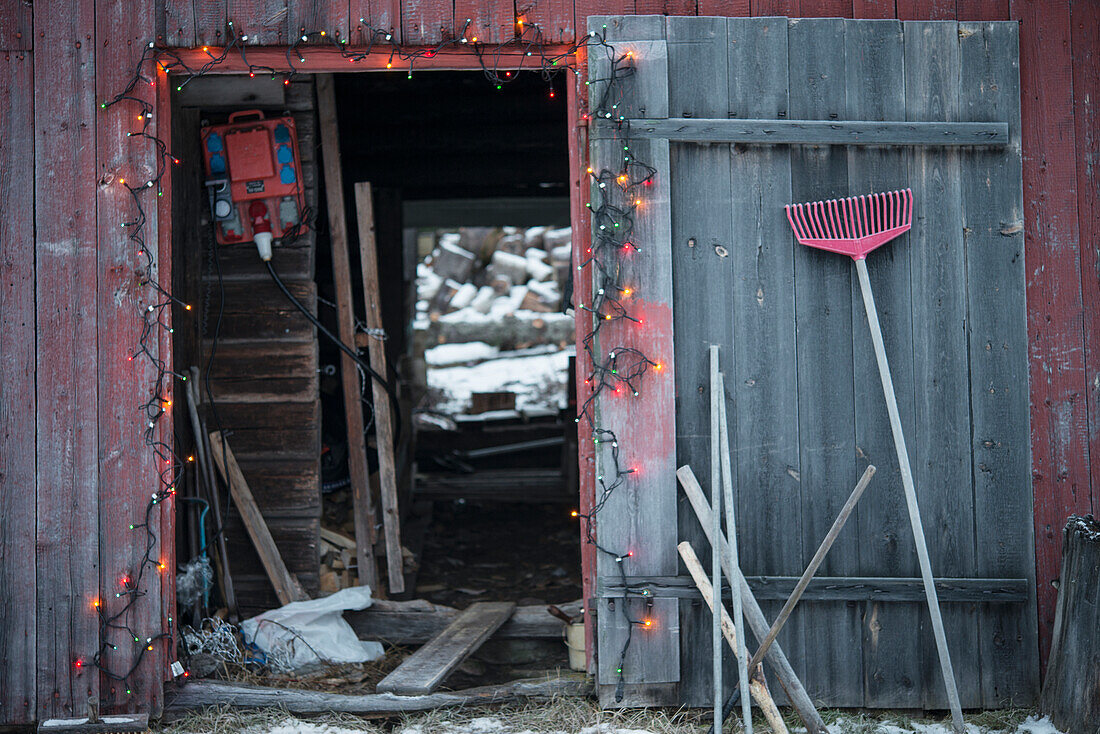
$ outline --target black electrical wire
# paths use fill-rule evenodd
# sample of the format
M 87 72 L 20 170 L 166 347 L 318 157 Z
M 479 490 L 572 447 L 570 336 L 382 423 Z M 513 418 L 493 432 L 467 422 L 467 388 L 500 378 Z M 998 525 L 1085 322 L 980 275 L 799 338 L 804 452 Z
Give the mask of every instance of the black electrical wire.
M 391 400 L 394 412 L 395 436 L 395 443 L 399 443 L 401 436 L 401 414 L 399 402 L 396 392 L 391 384 L 358 355 L 357 351 L 344 343 L 341 339 L 324 326 L 289 290 L 272 266 L 270 260 L 265 260 L 264 265 L 280 290 L 295 307 L 299 309 L 316 328 L 352 359 L 382 386 Z

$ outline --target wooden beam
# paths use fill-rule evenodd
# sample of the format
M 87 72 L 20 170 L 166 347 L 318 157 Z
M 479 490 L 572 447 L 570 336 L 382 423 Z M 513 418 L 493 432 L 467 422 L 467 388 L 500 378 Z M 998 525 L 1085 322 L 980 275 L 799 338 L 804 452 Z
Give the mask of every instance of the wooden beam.
M 167 713 L 177 714 L 214 705 L 227 705 L 239 708 L 257 708 L 278 707 L 294 714 L 316 714 L 338 712 L 362 715 L 384 715 L 456 706 L 493 704 L 522 699 L 542 699 L 561 696 L 591 696 L 593 685 L 580 674 L 549 679 L 541 678 L 515 681 L 504 685 L 480 687 L 457 692 L 442 692 L 421 696 L 400 697 L 389 694 L 350 695 L 238 684 L 212 680 L 196 680 L 181 686 L 173 686 L 167 696 Z
M 261 513 L 227 442 L 223 441 L 221 431 L 210 432 L 210 444 L 213 461 L 228 486 L 233 500 L 281 604 L 285 604 L 309 598 L 295 577 L 288 571 Z
M 354 344 L 355 328 L 344 202 L 339 137 L 332 76 L 328 74 L 317 75 L 317 96 L 334 278 L 338 310 L 339 338 L 346 344 Z M 348 354 L 341 354 L 341 373 L 348 440 L 348 460 L 353 496 L 359 582 L 378 590 L 378 574 L 373 548 L 377 540 L 375 525 L 376 514 L 368 481 L 368 468 L 358 367 Z
M 345 612 L 344 617 L 353 628 L 360 639 L 377 640 L 399 645 L 413 645 L 425 643 L 437 636 L 462 613 L 458 609 L 431 604 L 422 600 L 403 602 L 379 600 L 365 610 Z M 563 622 L 550 614 L 543 605 L 517 607 L 510 618 L 492 635 L 492 639 L 540 639 L 561 640 L 565 627 Z M 576 619 L 582 612 L 582 603 L 578 601 L 568 604 L 557 605 L 567 614 Z
M 473 604 L 463 612 L 437 636 L 419 649 L 377 684 L 376 689 L 379 693 L 391 693 L 401 695 L 419 695 L 431 693 L 467 658 L 481 646 L 512 614 L 516 606 L 514 602 L 479 602 Z
M 841 577 L 817 577 L 810 581 L 802 598 L 808 601 L 862 601 L 906 603 L 924 601 L 921 578 Z M 1028 597 L 1028 580 L 1022 579 L 936 578 L 935 582 L 940 601 L 963 603 L 1025 603 Z M 627 577 L 629 590 L 639 592 L 648 589 L 648 596 L 655 598 L 672 597 L 685 598 L 697 598 L 698 594 L 689 576 Z M 799 576 L 746 576 L 745 580 L 758 601 L 785 601 L 798 584 Z M 599 598 L 622 598 L 623 586 L 619 583 L 605 583 L 596 590 Z
M 377 379 L 370 379 L 375 417 L 376 449 L 378 456 L 380 489 L 389 589 L 394 595 L 405 590 L 396 476 L 393 408 L 390 396 Z M 380 298 L 380 288 L 373 208 L 372 188 L 369 182 L 357 182 L 354 187 L 358 223 L 361 272 L 366 320 L 368 330 L 381 330 L 383 326 Z M 396 379 L 388 373 L 384 342 L 376 338 L 369 338 L 367 344 L 370 364 L 374 372 L 388 380 Z
M 631 139 L 667 139 L 674 142 L 761 144 L 766 145 L 798 144 L 817 145 L 889 146 L 1002 146 L 1008 143 L 1008 125 L 1002 122 L 949 123 L 945 122 L 794 120 L 728 119 L 628 119 Z M 592 137 L 598 139 L 609 139 L 621 134 L 619 123 L 596 120 L 592 127 Z

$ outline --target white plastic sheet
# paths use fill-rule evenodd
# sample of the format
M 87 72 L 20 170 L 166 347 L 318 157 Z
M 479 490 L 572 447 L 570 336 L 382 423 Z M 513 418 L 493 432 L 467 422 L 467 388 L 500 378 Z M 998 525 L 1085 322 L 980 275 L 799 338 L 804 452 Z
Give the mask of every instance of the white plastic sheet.
M 268 665 L 287 672 L 299 671 L 325 663 L 359 663 L 381 658 L 384 653 L 381 643 L 359 640 L 355 632 L 342 616 L 344 611 L 365 609 L 372 604 L 371 590 L 369 586 L 358 586 L 344 589 L 329 596 L 313 600 L 293 602 L 280 608 L 263 613 L 241 623 L 240 628 L 246 642 L 254 644 L 267 656 Z

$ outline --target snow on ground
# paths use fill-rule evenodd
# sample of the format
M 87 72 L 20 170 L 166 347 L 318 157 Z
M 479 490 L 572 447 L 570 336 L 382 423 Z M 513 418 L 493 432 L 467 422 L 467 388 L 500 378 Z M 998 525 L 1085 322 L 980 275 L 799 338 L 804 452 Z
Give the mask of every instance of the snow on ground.
M 516 393 L 516 407 L 518 411 L 543 409 L 557 410 L 563 407 L 569 357 L 576 351 L 572 348 L 548 353 L 536 353 L 542 350 L 523 350 L 519 352 L 497 352 L 495 357 L 469 365 L 454 363 L 467 360 L 459 360 L 454 357 L 487 353 L 495 348 L 476 342 L 458 345 L 441 345 L 425 352 L 430 365 L 449 364 L 453 366 L 433 366 L 427 371 L 428 389 L 439 391 L 442 398 L 432 407 L 440 412 L 453 415 L 467 411 L 473 392 L 511 391 Z M 452 347 L 441 353 L 437 352 L 445 347 Z
M 839 717 L 828 727 L 831 734 L 952 734 L 949 721 L 932 723 L 909 721 L 903 724 L 893 723 L 889 720 L 874 722 L 865 718 L 844 715 Z M 434 734 L 535 734 L 529 729 L 511 725 L 506 718 L 488 716 L 453 722 L 445 720 L 430 727 Z M 280 723 L 247 729 L 247 734 L 362 734 L 362 729 L 344 727 L 339 725 L 299 720 L 293 717 L 288 717 Z M 996 731 L 1007 731 L 1013 734 L 1061 734 L 1047 719 L 1030 716 L 1012 730 L 995 730 L 973 724 L 967 724 L 969 734 L 992 734 Z M 621 728 L 609 722 L 570 731 L 546 732 L 542 734 L 662 734 L 661 727 L 656 726 L 651 729 Z M 417 723 L 393 728 L 393 734 L 427 734 L 425 727 Z M 725 731 L 738 731 L 736 727 Z

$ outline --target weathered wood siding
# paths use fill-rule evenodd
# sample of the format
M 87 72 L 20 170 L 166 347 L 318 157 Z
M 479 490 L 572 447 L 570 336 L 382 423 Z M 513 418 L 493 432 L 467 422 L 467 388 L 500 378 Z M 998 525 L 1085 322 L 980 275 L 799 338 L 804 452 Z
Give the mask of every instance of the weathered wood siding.
M 132 304 L 99 297 L 97 247 L 113 258 L 112 241 L 99 242 L 96 208 L 114 206 L 96 184 L 108 165 L 126 172 L 139 168 L 148 150 L 134 143 L 117 155 L 96 150 L 99 96 L 116 92 L 96 71 L 120 63 L 119 42 L 132 54 L 148 39 L 183 47 L 224 43 L 229 19 L 261 43 L 285 43 L 310 20 L 357 40 L 358 19 L 396 31 L 405 43 L 435 43 L 463 24 L 451 2 L 392 0 L 356 4 L 345 1 L 158 0 L 152 20 L 143 9 L 124 33 L 109 25 L 118 0 L 0 2 L 0 52 L 4 59 L 0 125 L 0 171 L 4 215 L 0 235 L 0 580 L 19 593 L 0 602 L 0 724 L 81 712 L 88 694 L 101 690 L 91 671 L 72 665 L 98 645 L 94 612 L 78 605 L 97 594 L 106 569 L 97 540 L 100 503 L 131 502 L 155 489 L 144 485 L 151 454 L 109 473 L 121 482 L 100 486 L 100 455 L 118 408 L 100 405 L 108 384 L 129 388 L 134 406 L 147 386 L 95 341 L 99 316 L 115 324 Z M 472 21 L 502 29 L 510 11 L 540 25 L 549 40 L 570 44 L 593 14 L 643 14 L 1020 21 L 1020 88 L 1025 212 L 999 229 L 971 229 L 964 239 L 970 264 L 980 260 L 982 245 L 1023 234 L 1027 275 L 1027 314 L 984 313 L 990 324 L 1024 317 L 1028 329 L 1034 523 L 1040 641 L 1045 655 L 1053 620 L 1062 526 L 1069 512 L 1097 511 L 1100 488 L 1100 392 L 1095 385 L 1100 344 L 1100 208 L 1098 16 L 1096 4 L 1087 0 L 708 0 L 677 2 L 523 0 L 517 4 L 495 2 L 474 7 Z M 1000 429 L 1016 419 L 1004 391 L 979 393 L 982 379 L 1019 387 L 1021 365 L 984 346 L 971 310 L 972 446 L 996 447 Z M 846 74 L 859 74 L 863 92 L 848 84 L 848 104 L 891 115 L 901 99 L 876 76 L 896 66 L 897 38 L 883 38 L 861 46 L 860 59 L 846 53 Z M 860 566 L 892 551 L 897 573 L 909 573 L 905 517 L 886 507 L 882 517 L 858 518 L 859 536 L 884 527 L 876 550 L 860 543 Z M 1012 513 L 977 450 L 972 515 L 980 533 Z M 1032 550 L 1008 537 L 989 552 L 976 551 L 979 575 L 995 576 L 1022 562 Z M 856 408 L 855 443 L 873 446 L 871 403 L 870 397 Z M 982 619 L 978 635 L 993 655 L 1009 651 L 998 641 L 1030 633 L 998 621 L 1000 638 L 988 635 Z M 152 704 L 165 668 L 145 667 L 152 682 L 132 703 L 139 708 Z M 766 492 L 781 486 L 785 466 L 755 469 Z M 986 205 L 981 188 L 963 191 L 963 216 Z M 871 277 L 893 277 L 912 263 L 873 264 Z M 890 692 L 901 669 L 895 655 L 891 674 L 867 684 Z M 883 322 L 889 340 L 912 340 L 887 314 Z M 959 47 L 963 66 L 983 49 L 973 40 Z M 992 275 L 973 287 L 990 288 L 1006 272 L 983 262 Z M 879 297 L 902 309 L 909 295 L 880 292 Z M 734 339 L 749 339 L 755 323 L 735 324 Z M 792 425 L 773 426 L 777 440 L 798 436 Z M 875 633 L 885 656 L 887 630 L 905 621 L 892 621 Z M 880 472 L 871 491 L 890 492 L 889 478 Z M 783 282 L 776 272 L 760 275 L 773 290 Z M 851 177 L 850 187 L 877 186 L 878 180 Z M 989 166 L 962 153 L 961 167 Z M 587 471 L 582 489 L 591 498 L 593 472 Z M 34 115 L 44 100 L 54 100 L 49 114 Z M 1000 94 L 988 85 L 967 94 Z M 982 696 L 996 696 L 986 676 Z M 876 663 L 865 653 L 864 672 Z M 1019 451 L 1009 460 L 1028 463 Z M 779 392 L 764 401 L 790 398 Z
M 783 204 L 913 186 L 915 202 L 913 231 L 868 258 L 889 342 L 935 573 L 950 578 L 1013 578 L 1034 589 L 1026 364 L 1025 279 L 1021 232 L 1022 197 L 1016 25 L 1008 23 L 692 18 L 668 17 L 660 46 L 660 17 L 594 19 L 639 58 L 631 89 L 623 92 L 626 117 L 939 122 L 994 122 L 1008 125 L 1009 139 L 992 147 L 701 144 L 671 141 L 669 163 L 656 159 L 657 181 L 672 187 L 671 238 L 652 242 L 639 235 L 640 261 L 671 256 L 675 323 L 646 346 L 657 354 L 675 344 L 677 462 L 691 464 L 705 487 L 709 477 L 707 348 L 720 344 L 729 387 L 743 569 L 748 576 L 798 576 L 867 463 L 879 466 L 876 482 L 856 511 L 855 527 L 837 540 L 821 573 L 825 576 L 912 577 L 917 561 L 900 490 L 900 476 L 859 290 L 848 258 L 795 244 L 783 214 Z M 780 638 L 813 699 L 832 706 L 947 707 L 924 604 L 885 597 L 874 601 L 808 599 Z M 1011 603 L 945 602 L 944 617 L 965 707 L 992 707 L 1033 701 L 1039 685 L 1034 596 Z M 681 600 L 681 703 L 707 705 L 710 695 L 710 621 L 703 605 Z M 600 520 L 600 543 L 645 542 L 650 556 L 662 535 L 657 527 L 615 518 Z M 653 466 L 645 473 L 650 491 L 603 510 L 657 517 L 676 484 L 667 474 L 652 492 Z M 620 434 L 625 460 L 655 453 L 641 431 Z M 651 147 L 674 127 L 637 121 L 630 128 Z M 694 513 L 680 509 L 678 536 L 705 545 Z M 627 682 L 659 683 L 651 663 L 633 672 Z M 609 126 L 595 127 L 592 161 L 598 162 Z M 637 289 L 660 288 L 659 267 Z M 613 649 L 601 616 L 601 656 Z M 604 424 L 615 415 L 613 397 L 602 402 Z M 667 87 L 668 105 L 653 102 L 653 91 Z M 653 589 L 654 605 L 669 591 Z M 593 64 L 592 78 L 607 76 Z

